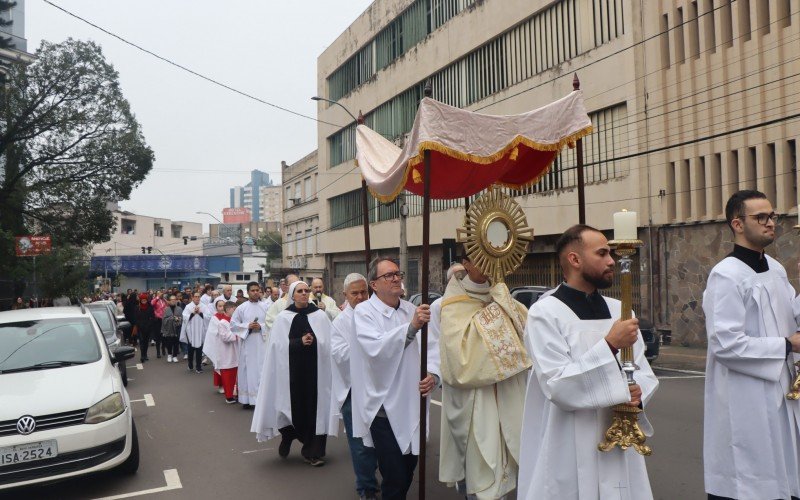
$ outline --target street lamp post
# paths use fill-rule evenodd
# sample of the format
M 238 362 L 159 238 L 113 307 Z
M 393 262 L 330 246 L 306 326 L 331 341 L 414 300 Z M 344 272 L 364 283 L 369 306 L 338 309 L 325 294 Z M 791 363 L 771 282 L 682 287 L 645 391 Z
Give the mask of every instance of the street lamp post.
M 369 273 L 369 267 L 371 259 L 370 239 L 369 228 L 369 217 L 367 189 L 367 185 L 365 180 L 362 175 L 362 186 L 361 190 L 362 194 L 362 219 L 364 232 L 365 246 L 365 256 L 366 272 Z M 363 115 L 359 114 L 359 118 L 356 118 L 345 106 L 338 102 L 325 98 L 317 96 L 314 96 L 310 99 L 317 101 L 323 101 L 341 107 L 354 121 L 356 125 L 364 123 Z
M 153 248 L 158 251 L 162 256 L 160 263 L 164 271 L 164 289 L 167 290 L 167 270 L 171 263 L 170 259 L 159 249 L 156 247 Z

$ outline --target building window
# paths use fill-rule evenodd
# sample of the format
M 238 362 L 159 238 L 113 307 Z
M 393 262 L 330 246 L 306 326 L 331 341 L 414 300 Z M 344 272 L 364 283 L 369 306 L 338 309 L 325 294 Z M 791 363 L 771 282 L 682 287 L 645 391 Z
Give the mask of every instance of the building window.
M 301 256 L 305 254 L 304 249 L 304 241 L 302 237 L 302 233 L 298 231 L 298 232 L 295 233 L 295 238 L 296 248 L 295 255 L 297 256 Z
M 703 8 L 704 44 L 704 50 L 710 53 L 716 52 L 716 28 L 715 15 L 713 3 L 713 0 L 703 0 L 704 10 Z
M 684 33 L 684 17 L 682 8 L 678 8 L 677 11 L 675 21 L 675 26 L 673 32 L 675 52 L 675 59 L 676 63 L 683 63 L 685 60 Z
M 670 162 L 666 181 L 667 215 L 667 219 L 670 221 L 675 221 L 677 217 L 676 212 L 676 167 L 675 162 Z
M 662 64 L 662 69 L 670 68 L 669 38 L 668 33 L 669 33 L 668 14 L 663 14 L 661 18 L 660 34 L 660 44 Z
M 721 154 L 718 153 L 713 155 L 712 160 L 710 185 L 711 203 L 711 211 L 708 215 L 711 217 L 715 217 L 720 214 L 724 213 L 724 210 L 722 198 L 722 163 Z
M 285 189 L 285 198 L 286 208 L 290 208 L 292 207 L 291 196 L 291 188 L 292 187 L 288 186 Z
M 693 218 L 700 219 L 707 215 L 706 202 L 706 162 L 704 157 L 699 157 L 694 160 L 694 178 L 691 187 L 691 195 L 694 200 L 693 207 L 694 211 Z
M 316 253 L 315 235 L 314 237 L 313 232 L 310 228 L 305 230 L 306 249 L 306 254 L 312 255 Z
M 294 186 L 294 204 L 298 204 L 302 202 L 303 198 L 302 199 L 301 188 L 301 184 L 300 182 L 296 182 Z
M 749 41 L 751 37 L 750 2 L 750 0 L 736 0 L 738 5 L 739 35 L 741 41 Z
M 689 9 L 688 18 L 689 40 L 689 56 L 695 59 L 699 58 L 700 52 L 700 35 L 698 15 L 698 6 L 696 1 L 694 1 L 689 3 L 688 7 Z
M 159 237 L 163 237 L 164 232 L 163 228 L 160 224 L 156 223 L 154 225 L 154 236 Z
M 595 46 L 599 46 L 624 34 L 624 13 L 622 0 L 592 0 L 592 10 L 594 25 L 594 32 Z
M 314 198 L 315 196 L 312 185 L 312 181 L 311 177 L 308 177 L 304 179 L 304 186 L 305 200 L 310 200 Z
M 756 147 L 749 147 L 747 150 L 747 155 L 745 165 L 745 173 L 743 181 L 745 182 L 745 189 L 758 189 L 757 180 L 757 154 Z
M 734 0 L 722 0 L 723 2 L 720 11 L 721 35 L 721 42 L 728 47 L 732 46 L 733 40 L 733 28 L 732 9 L 731 2 Z
M 182 226 L 180 225 L 172 224 L 171 227 L 171 233 L 173 238 L 181 238 L 182 236 Z
M 121 219 L 120 224 L 120 233 L 125 234 L 134 235 L 136 227 L 136 221 L 129 219 Z
M 791 0 L 777 0 L 776 5 L 776 11 L 777 25 L 781 27 L 788 27 L 791 23 L 791 19 L 792 13 L 790 5 Z
M 763 187 L 762 192 L 764 192 L 768 199 L 777 205 L 776 172 L 776 147 L 775 143 L 770 143 L 765 145 L 762 171 L 760 176 L 763 180 Z M 775 209 L 779 209 L 776 205 Z
M 770 5 L 769 7 L 770 0 L 757 0 L 756 11 L 758 27 L 762 36 L 770 32 L 771 28 L 770 13 Z

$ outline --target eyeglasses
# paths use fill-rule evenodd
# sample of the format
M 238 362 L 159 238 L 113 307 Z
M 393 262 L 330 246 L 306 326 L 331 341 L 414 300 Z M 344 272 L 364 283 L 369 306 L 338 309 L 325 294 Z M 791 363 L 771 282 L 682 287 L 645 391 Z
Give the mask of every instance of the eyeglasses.
M 376 280 L 382 278 L 386 281 L 392 281 L 396 279 L 402 280 L 404 278 L 405 274 L 405 273 L 401 271 L 396 271 L 398 272 L 394 272 L 386 273 L 377 277 Z
M 779 215 L 773 212 L 768 214 L 763 213 L 755 214 L 746 214 L 739 217 L 741 219 L 746 217 L 750 217 L 755 218 L 758 224 L 767 226 L 769 220 L 776 224 L 779 218 Z
M 298 289 L 300 290 L 295 290 L 295 293 L 308 294 L 310 293 L 310 289 Z

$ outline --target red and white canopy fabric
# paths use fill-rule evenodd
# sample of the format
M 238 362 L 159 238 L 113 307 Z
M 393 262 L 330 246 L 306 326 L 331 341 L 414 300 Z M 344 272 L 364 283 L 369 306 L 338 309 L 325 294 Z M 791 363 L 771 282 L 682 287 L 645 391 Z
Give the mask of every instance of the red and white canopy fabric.
M 357 162 L 373 196 L 384 203 L 392 202 L 403 189 L 415 194 L 423 195 L 423 155 L 426 150 L 431 152 L 431 169 L 430 192 L 433 199 L 459 198 L 472 195 L 494 184 L 520 188 L 536 183 L 549 169 L 556 155 L 565 146 L 573 146 L 575 141 L 592 132 L 592 125 L 585 109 L 581 91 L 574 91 L 565 97 L 538 109 L 518 115 L 503 116 L 485 115 L 453 107 L 429 98 L 422 100 L 411 132 L 403 150 L 368 127 L 359 124 L 356 131 Z

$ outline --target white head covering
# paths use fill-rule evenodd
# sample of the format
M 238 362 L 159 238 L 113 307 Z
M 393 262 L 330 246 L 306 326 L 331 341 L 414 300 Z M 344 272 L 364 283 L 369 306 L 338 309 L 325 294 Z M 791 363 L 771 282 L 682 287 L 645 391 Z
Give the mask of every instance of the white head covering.
M 303 284 L 307 286 L 309 285 L 303 281 L 299 280 L 294 282 L 289 286 L 289 289 L 287 295 L 288 304 L 290 305 L 294 304 L 294 301 L 293 296 L 296 288 L 299 284 Z

